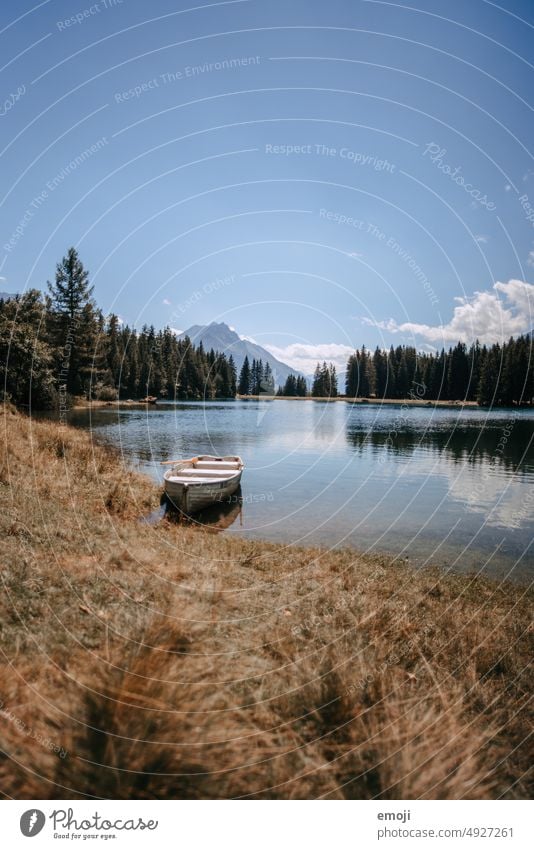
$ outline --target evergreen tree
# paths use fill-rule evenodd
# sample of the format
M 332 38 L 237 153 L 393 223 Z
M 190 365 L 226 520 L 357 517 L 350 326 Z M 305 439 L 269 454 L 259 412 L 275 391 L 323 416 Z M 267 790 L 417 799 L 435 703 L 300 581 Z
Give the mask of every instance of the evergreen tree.
M 328 397 L 330 394 L 329 378 L 330 374 L 329 371 L 329 367 L 324 360 L 320 370 L 320 393 L 321 397 Z
M 237 390 L 237 372 L 234 359 L 232 354 L 230 354 L 228 361 L 229 370 L 230 374 L 230 396 L 235 397 Z
M 122 368 L 122 357 L 119 340 L 120 328 L 118 318 L 115 314 L 111 314 L 108 319 L 107 334 L 108 338 L 107 353 L 107 364 L 111 377 L 112 383 L 118 387 L 120 387 L 122 376 L 121 372 Z
M 464 400 L 467 394 L 469 382 L 469 361 L 467 355 L 465 344 L 460 342 L 449 352 L 447 368 L 447 397 L 451 400 Z
M 253 359 L 250 375 L 250 394 L 255 395 L 259 395 L 262 390 L 262 384 L 264 373 L 263 363 L 261 359 L 257 360 Z
M 125 331 L 125 352 L 126 372 L 125 376 L 126 388 L 126 396 L 130 398 L 135 398 L 139 396 L 139 368 L 138 345 L 138 340 L 136 332 L 126 328 Z
M 354 398 L 358 397 L 360 389 L 359 374 L 359 365 L 357 352 L 350 355 L 346 366 L 345 389 L 345 393 L 347 397 Z
M 375 379 L 375 394 L 377 398 L 385 398 L 388 390 L 388 372 L 387 355 L 377 346 L 373 356 L 373 363 Z
M 329 397 L 337 397 L 338 393 L 338 388 L 337 373 L 335 365 L 331 364 L 330 363 L 328 371 L 328 379 Z
M 328 366 L 325 360 L 321 366 L 318 362 L 315 370 L 314 375 L 311 393 L 313 397 L 336 397 L 338 393 L 337 376 L 336 370 L 334 365 L 330 363 Z
M 311 394 L 314 397 L 322 397 L 323 393 L 323 388 L 321 368 L 319 363 L 317 363 L 314 373 L 313 381 L 312 385 Z
M 265 366 L 263 372 L 263 376 L 261 384 L 261 393 L 267 395 L 273 395 L 275 390 L 275 385 L 274 376 L 269 361 L 266 361 Z
M 88 272 L 84 268 L 75 249 L 71 247 L 56 268 L 55 283 L 47 283 L 50 295 L 48 306 L 48 316 L 49 338 L 55 353 L 58 383 L 65 387 L 68 393 L 77 394 L 89 391 L 93 356 L 98 334 L 96 318 L 92 296 L 93 290 L 88 281 Z
M 410 387 L 410 383 L 408 373 L 408 369 L 405 351 L 402 347 L 398 347 L 395 352 L 396 370 L 396 379 L 395 383 L 396 391 L 396 397 L 399 399 L 404 399 L 408 397 Z
M 37 408 L 50 408 L 61 400 L 57 397 L 55 374 L 53 367 L 53 353 L 46 340 L 41 337 L 45 318 L 45 308 L 39 291 L 33 289 L 24 294 L 5 301 L 0 301 L 0 361 L 2 365 L 2 394 L 17 404 Z
M 296 383 L 296 395 L 300 397 L 306 397 L 307 393 L 307 386 L 306 379 L 302 376 L 298 376 Z
M 297 395 L 297 380 L 294 375 L 289 374 L 286 380 L 284 386 L 280 394 L 289 397 L 293 397 Z
M 480 406 L 489 406 L 492 402 L 495 389 L 492 357 L 487 350 L 483 349 L 483 355 L 481 361 L 481 367 L 479 384 L 477 394 L 477 401 Z
M 467 400 L 471 401 L 476 400 L 476 393 L 480 378 L 481 358 L 481 348 L 477 339 L 476 341 L 471 347 L 468 354 L 469 366 L 469 380 L 467 390 Z
M 356 351 L 349 358 L 347 365 L 345 384 L 345 391 L 347 396 L 352 397 L 370 397 L 374 388 L 374 366 L 364 345 L 360 351 Z
M 240 372 L 238 386 L 238 395 L 249 395 L 251 390 L 251 374 L 249 360 L 247 355 L 244 361 Z

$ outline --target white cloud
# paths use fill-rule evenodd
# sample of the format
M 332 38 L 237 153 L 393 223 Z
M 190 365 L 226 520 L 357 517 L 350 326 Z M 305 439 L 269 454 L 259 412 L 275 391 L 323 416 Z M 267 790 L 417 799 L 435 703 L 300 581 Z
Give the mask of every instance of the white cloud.
M 507 192 L 511 191 L 512 187 L 510 184 L 506 184 L 504 188 L 505 191 Z
M 399 324 L 392 318 L 387 321 L 373 321 L 364 317 L 364 323 L 395 333 L 403 333 L 423 337 L 429 341 L 444 344 L 462 341 L 469 343 L 475 339 L 488 344 L 505 341 L 511 336 L 529 332 L 534 325 L 534 285 L 513 279 L 506 283 L 495 282 L 492 290 L 475 293 L 471 298 L 458 297 L 454 299 L 458 305 L 454 307 L 453 318 L 446 324 L 437 326 L 408 322 Z
M 240 335 L 239 338 L 243 341 L 247 341 L 253 344 L 259 344 L 253 337 L 244 335 Z M 230 329 L 235 331 L 235 328 L 230 327 Z
M 170 327 L 170 330 L 177 336 L 181 335 L 184 331 L 173 327 Z
M 165 305 L 169 306 L 171 305 L 171 301 L 169 299 L 165 298 L 164 298 L 162 302 Z
M 482 234 L 475 237 L 475 241 L 478 243 L 483 244 L 487 244 L 489 241 L 489 237 L 486 235 Z
M 305 374 L 312 374 L 318 362 L 325 360 L 334 364 L 338 370 L 345 370 L 348 356 L 353 353 L 355 347 L 336 343 L 326 343 L 314 345 L 310 344 L 295 343 L 284 347 L 269 345 L 264 346 L 273 356 L 297 370 Z
M 527 265 L 531 267 L 534 267 L 534 250 L 530 251 L 528 256 L 527 259 Z

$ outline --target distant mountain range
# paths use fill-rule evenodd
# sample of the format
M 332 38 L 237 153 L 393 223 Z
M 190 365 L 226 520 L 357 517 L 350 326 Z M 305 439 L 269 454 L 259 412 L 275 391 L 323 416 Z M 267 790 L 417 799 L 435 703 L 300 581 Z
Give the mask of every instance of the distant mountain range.
M 289 375 L 297 376 L 301 374 L 276 358 L 261 346 L 239 336 L 237 332 L 224 323 L 213 322 L 208 325 L 194 325 L 179 335 L 179 339 L 188 336 L 196 347 L 201 343 L 206 351 L 213 349 L 228 356 L 232 354 L 237 368 L 238 374 L 247 355 L 251 365 L 253 359 L 262 360 L 264 365 L 268 361 L 273 372 L 276 386 L 283 385 Z
M 4 300 L 5 301 L 9 299 L 13 298 L 16 296 L 12 293 L 0 292 L 0 300 Z

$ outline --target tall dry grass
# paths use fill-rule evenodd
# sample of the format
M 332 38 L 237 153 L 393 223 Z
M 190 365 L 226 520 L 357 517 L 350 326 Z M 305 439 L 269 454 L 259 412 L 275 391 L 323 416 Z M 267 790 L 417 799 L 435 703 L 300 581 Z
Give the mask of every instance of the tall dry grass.
M 0 467 L 2 549 L 0 639 L 0 787 L 5 796 L 19 798 L 446 798 L 523 798 L 533 789 L 528 744 L 531 725 L 531 600 L 522 587 L 425 571 L 346 551 L 277 547 L 163 522 L 151 527 L 138 520 L 158 504 L 159 494 L 149 480 L 125 470 L 115 453 L 93 443 L 86 432 L 30 420 L 5 407 L 0 420 L 4 438 Z

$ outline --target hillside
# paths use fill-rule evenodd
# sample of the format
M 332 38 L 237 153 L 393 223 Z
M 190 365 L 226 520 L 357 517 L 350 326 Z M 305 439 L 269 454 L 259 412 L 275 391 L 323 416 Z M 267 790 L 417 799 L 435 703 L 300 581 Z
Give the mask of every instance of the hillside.
M 242 338 L 224 322 L 219 323 L 213 322 L 208 325 L 194 325 L 182 333 L 180 339 L 187 335 L 196 347 L 201 343 L 208 352 L 212 348 L 228 356 L 232 353 L 238 372 L 242 366 L 247 355 L 251 364 L 253 359 L 262 360 L 264 364 L 268 361 L 273 371 L 276 386 L 283 385 L 289 375 L 298 376 L 299 373 L 286 364 L 277 359 L 264 348 L 257 344 Z
M 531 601 L 522 587 L 410 568 L 385 558 L 361 556 L 351 550 L 328 552 L 317 548 L 279 547 L 164 521 L 154 525 L 139 521 L 160 503 L 152 481 L 124 468 L 116 453 L 93 443 L 90 433 L 24 417 L 9 407 L 1 410 L 3 445 L 0 467 L 2 558 L 0 693 L 2 720 L 0 724 L 0 785 L 4 796 L 27 799 L 98 797 L 126 799 L 147 798 L 526 798 L 532 791 L 528 746 L 522 745 L 530 731 L 528 665 L 532 655 Z

